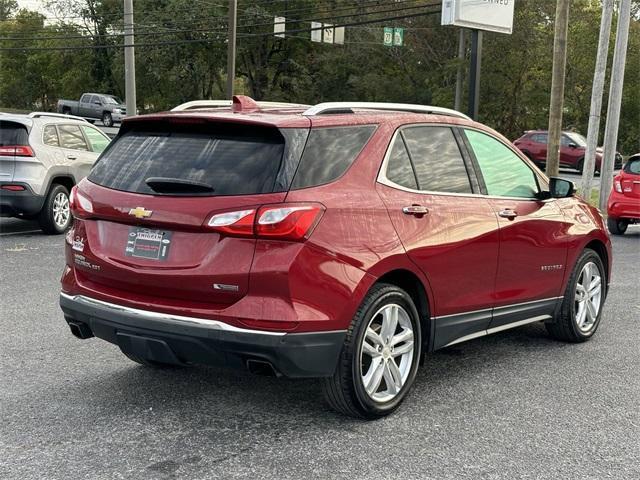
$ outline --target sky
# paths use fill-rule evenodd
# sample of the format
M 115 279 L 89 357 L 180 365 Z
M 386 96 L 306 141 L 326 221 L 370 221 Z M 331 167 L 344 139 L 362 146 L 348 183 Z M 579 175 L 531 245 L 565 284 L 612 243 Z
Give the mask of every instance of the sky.
M 43 11 L 44 9 L 44 2 L 41 0 L 17 0 L 18 4 L 20 8 L 26 8 L 30 10 Z

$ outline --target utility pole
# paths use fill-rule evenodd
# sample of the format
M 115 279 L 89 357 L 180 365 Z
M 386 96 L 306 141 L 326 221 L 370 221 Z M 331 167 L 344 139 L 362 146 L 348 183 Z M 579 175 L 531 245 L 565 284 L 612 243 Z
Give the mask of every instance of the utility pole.
M 625 69 L 631 11 L 631 0 L 621 0 L 617 28 L 616 41 L 611 78 L 605 134 L 604 154 L 601 169 L 601 184 L 599 202 L 600 211 L 605 211 L 609 195 L 612 188 L 612 181 L 618 134 L 624 81 Z
M 609 42 L 613 10 L 614 0 L 603 0 L 602 15 L 600 28 L 598 49 L 595 69 L 591 101 L 586 151 L 583 163 L 582 182 L 582 196 L 588 201 L 590 200 L 595 166 L 596 150 L 599 136 L 603 94 L 605 81 L 608 55 Z
M 236 46 L 237 0 L 229 0 L 228 37 L 227 80 L 227 98 L 232 99 L 234 90 L 236 51 Z
M 557 0 L 557 5 L 555 18 L 554 49 L 551 94 L 548 134 L 548 146 L 546 164 L 546 172 L 548 176 L 557 176 L 559 173 L 559 161 L 560 145 L 562 130 L 562 123 L 566 69 L 567 47 L 567 37 L 569 13 L 569 0 Z
M 459 35 L 458 64 L 457 74 L 456 81 L 456 86 L 455 99 L 454 110 L 461 111 L 462 106 L 463 75 L 463 64 L 465 56 L 465 30 L 462 28 L 460 28 Z
M 137 111 L 135 68 L 134 33 L 133 6 L 133 0 L 124 0 L 124 46 L 125 68 L 125 86 L 126 106 L 127 116 L 136 115 Z
M 474 120 L 478 119 L 479 106 L 480 86 L 481 67 L 482 49 L 483 31 L 476 29 L 472 29 L 472 36 L 469 85 L 469 96 L 468 115 Z

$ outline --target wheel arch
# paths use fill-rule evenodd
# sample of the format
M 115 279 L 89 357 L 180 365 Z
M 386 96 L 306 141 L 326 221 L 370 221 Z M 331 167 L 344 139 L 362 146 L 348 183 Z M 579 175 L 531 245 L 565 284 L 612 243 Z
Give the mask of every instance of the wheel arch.
M 426 287 L 422 280 L 417 274 L 410 270 L 400 268 L 393 270 L 387 272 L 378 278 L 374 284 L 385 283 L 394 285 L 406 291 L 410 296 L 414 302 L 418 311 L 422 335 L 423 352 L 432 351 L 434 335 L 434 322 L 432 321 L 430 313 L 432 309 Z
M 48 193 L 52 187 L 52 186 L 57 184 L 65 187 L 70 192 L 73 187 L 76 183 L 72 175 L 66 174 L 58 175 L 53 176 L 49 182 L 46 192 Z
M 606 246 L 600 239 L 594 239 L 585 245 L 584 249 L 590 249 L 596 252 L 602 261 L 604 266 L 606 278 L 607 291 L 610 278 L 610 261 L 609 254 L 607 250 Z

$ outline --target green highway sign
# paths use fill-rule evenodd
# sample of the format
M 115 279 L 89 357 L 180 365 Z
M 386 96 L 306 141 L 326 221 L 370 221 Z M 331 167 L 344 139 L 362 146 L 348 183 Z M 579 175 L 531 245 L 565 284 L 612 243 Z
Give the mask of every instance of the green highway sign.
M 390 27 L 385 27 L 384 29 L 384 33 L 383 44 L 386 46 L 393 46 L 394 29 Z
M 404 44 L 404 28 L 394 28 L 393 35 L 393 46 L 403 46 Z

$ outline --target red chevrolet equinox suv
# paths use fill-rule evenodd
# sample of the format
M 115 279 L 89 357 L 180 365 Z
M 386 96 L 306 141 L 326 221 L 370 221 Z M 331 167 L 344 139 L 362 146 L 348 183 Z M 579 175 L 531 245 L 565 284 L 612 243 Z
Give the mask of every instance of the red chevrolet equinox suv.
M 75 220 L 66 237 L 66 257 L 60 304 L 72 333 L 79 338 L 99 337 L 118 346 L 129 359 L 147 366 L 206 364 L 246 368 L 255 373 L 300 377 L 320 377 L 328 404 L 345 414 L 366 418 L 380 417 L 395 410 L 407 395 L 426 353 L 464 341 L 535 322 L 543 322 L 552 337 L 573 343 L 588 340 L 597 330 L 610 280 L 611 246 L 600 212 L 575 196 L 572 182 L 547 178 L 503 136 L 457 112 L 441 108 L 410 105 L 355 103 L 325 103 L 312 107 L 258 103 L 246 97 L 237 97 L 227 108 L 204 102 L 166 113 L 127 118 L 118 135 L 72 194 L 71 207 Z

